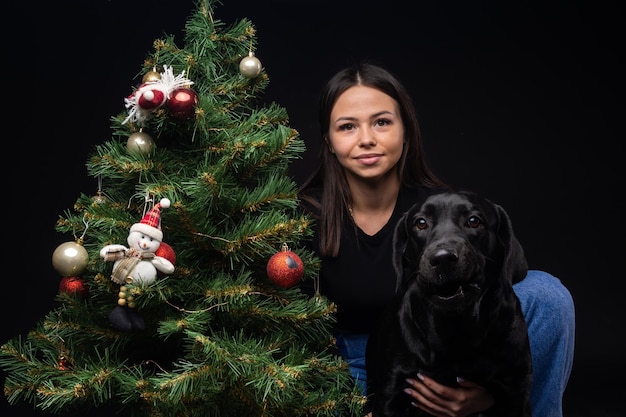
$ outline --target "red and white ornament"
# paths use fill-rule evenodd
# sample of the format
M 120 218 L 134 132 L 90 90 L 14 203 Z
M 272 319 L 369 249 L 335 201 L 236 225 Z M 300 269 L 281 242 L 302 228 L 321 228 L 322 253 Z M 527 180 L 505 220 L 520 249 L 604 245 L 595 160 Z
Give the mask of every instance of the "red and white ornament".
M 268 262 L 266 267 L 268 278 L 276 285 L 285 288 L 289 288 L 298 283 L 303 276 L 304 272 L 304 266 L 302 260 L 296 253 L 292 252 L 286 244 L 283 244 L 282 250 L 273 255 Z
M 153 110 L 164 104 L 167 96 L 167 90 L 165 86 L 157 82 L 149 82 L 141 85 L 134 94 L 138 106 L 143 110 Z
M 152 115 L 154 111 L 165 104 L 171 97 L 172 92 L 183 87 L 188 87 L 194 83 L 185 77 L 185 71 L 174 77 L 172 66 L 163 65 L 164 71 L 160 73 L 160 77 L 153 75 L 146 78 L 148 81 L 143 82 L 137 90 L 125 99 L 125 105 L 128 110 L 128 116 L 122 123 L 132 122 L 142 126 Z

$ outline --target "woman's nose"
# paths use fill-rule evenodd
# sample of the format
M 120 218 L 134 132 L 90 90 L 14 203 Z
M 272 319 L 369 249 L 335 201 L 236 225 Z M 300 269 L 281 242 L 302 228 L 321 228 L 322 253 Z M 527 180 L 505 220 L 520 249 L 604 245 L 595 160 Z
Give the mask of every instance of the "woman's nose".
M 373 132 L 371 130 L 367 129 L 362 129 L 360 135 L 359 146 L 372 146 L 376 144 L 375 136 Z

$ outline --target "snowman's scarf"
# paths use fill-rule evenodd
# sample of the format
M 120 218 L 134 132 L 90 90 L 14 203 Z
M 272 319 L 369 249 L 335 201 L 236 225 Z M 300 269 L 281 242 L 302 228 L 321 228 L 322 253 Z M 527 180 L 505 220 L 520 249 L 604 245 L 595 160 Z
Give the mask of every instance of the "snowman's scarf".
M 131 274 L 134 268 L 140 261 L 145 260 L 153 259 L 156 255 L 152 252 L 139 251 L 133 248 L 131 248 L 122 255 L 121 253 L 117 256 L 120 256 L 119 261 L 112 271 L 111 280 L 118 284 L 131 283 L 133 279 Z

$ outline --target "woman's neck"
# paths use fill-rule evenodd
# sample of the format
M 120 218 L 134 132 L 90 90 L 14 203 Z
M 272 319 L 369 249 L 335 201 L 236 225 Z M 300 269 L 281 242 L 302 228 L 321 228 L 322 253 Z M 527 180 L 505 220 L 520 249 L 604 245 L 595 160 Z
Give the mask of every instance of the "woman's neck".
M 395 207 L 400 187 L 400 182 L 396 175 L 388 177 L 381 181 L 348 180 L 350 188 L 352 203 L 350 208 L 350 213 L 356 225 L 368 235 L 374 235 L 387 224 L 392 214 Z

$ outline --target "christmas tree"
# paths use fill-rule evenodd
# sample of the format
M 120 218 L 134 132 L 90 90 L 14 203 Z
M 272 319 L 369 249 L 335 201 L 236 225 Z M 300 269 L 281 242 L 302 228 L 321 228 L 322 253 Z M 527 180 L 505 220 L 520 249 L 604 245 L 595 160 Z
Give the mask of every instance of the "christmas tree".
M 259 98 L 270 81 L 254 51 L 257 46 L 254 25 L 246 18 L 227 24 L 213 15 L 217 0 L 201 0 L 185 24 L 183 47 L 177 46 L 174 35 L 156 40 L 126 98 L 119 114 L 111 118 L 112 138 L 96 147 L 86 162 L 87 172 L 98 182 L 96 193 L 80 193 L 74 206 L 60 215 L 55 229 L 69 238 L 51 254 L 54 267 L 61 277 L 54 308 L 26 335 L 11 339 L 0 348 L 0 365 L 7 374 L 4 393 L 10 404 L 27 404 L 47 414 L 66 415 L 107 408 L 120 415 L 149 416 L 342 416 L 361 415 L 364 399 L 334 347 L 331 331 L 335 306 L 322 296 L 304 294 L 299 283 L 316 278 L 319 260 L 300 243 L 311 236 L 312 219 L 298 210 L 297 187 L 288 174 L 288 165 L 306 149 L 297 131 L 289 127 L 287 111 L 274 103 L 264 104 Z

